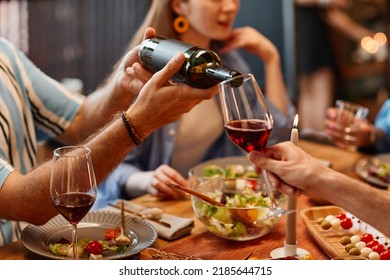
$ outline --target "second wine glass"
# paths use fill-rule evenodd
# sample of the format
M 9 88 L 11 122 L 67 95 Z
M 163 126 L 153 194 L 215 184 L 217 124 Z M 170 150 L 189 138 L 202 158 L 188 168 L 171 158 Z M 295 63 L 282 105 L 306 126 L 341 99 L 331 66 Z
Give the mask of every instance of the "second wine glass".
M 255 77 L 251 74 L 245 74 L 219 83 L 219 94 L 225 126 L 225 130 L 232 142 L 247 153 L 253 151 L 264 152 L 273 128 L 273 118 L 261 90 L 256 81 Z M 262 174 L 267 193 L 270 200 L 270 216 L 278 216 L 289 213 L 288 211 L 279 207 L 274 196 L 274 191 L 269 181 L 265 170 L 263 168 Z M 237 79 L 241 80 L 239 82 L 235 81 Z
M 77 225 L 84 217 L 88 213 L 95 201 L 97 192 L 97 186 L 89 149 L 87 147 L 75 146 L 58 147 L 54 152 L 50 186 L 50 193 L 53 204 L 59 212 L 72 226 L 72 253 L 73 259 L 77 259 L 78 255 L 77 246 Z

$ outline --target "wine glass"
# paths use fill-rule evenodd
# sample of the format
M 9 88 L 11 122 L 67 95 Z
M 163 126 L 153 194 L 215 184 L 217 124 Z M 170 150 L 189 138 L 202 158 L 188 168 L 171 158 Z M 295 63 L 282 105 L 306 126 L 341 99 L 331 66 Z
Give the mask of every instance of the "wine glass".
M 77 249 L 77 225 L 89 211 L 95 202 L 97 191 L 97 185 L 91 159 L 89 148 L 80 146 L 65 146 L 54 150 L 50 187 L 50 194 L 53 204 L 62 216 L 72 224 L 72 239 L 73 259 L 77 259 L 78 254 Z
M 219 94 L 225 126 L 225 130 L 232 142 L 247 153 L 253 151 L 264 152 L 273 128 L 273 118 L 270 112 L 263 95 L 253 75 L 251 74 L 244 74 L 224 81 L 219 84 Z M 267 193 L 270 200 L 270 211 L 269 216 L 279 216 L 283 214 L 287 214 L 292 211 L 280 208 L 274 196 L 273 189 L 269 181 L 265 170 L 263 168 L 262 175 Z

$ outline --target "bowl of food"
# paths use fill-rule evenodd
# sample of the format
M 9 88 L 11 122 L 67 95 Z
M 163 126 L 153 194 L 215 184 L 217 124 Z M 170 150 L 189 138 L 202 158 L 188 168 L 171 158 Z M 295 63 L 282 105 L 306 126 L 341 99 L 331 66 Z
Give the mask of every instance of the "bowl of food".
M 270 209 L 270 202 L 263 183 L 259 178 L 232 178 L 220 177 L 218 178 L 204 179 L 198 180 L 196 184 L 191 184 L 191 188 L 223 204 L 223 206 L 215 206 L 195 196 L 191 196 L 192 203 L 192 207 L 196 216 L 210 232 L 220 237 L 231 240 L 242 241 L 250 240 L 258 238 L 270 232 L 277 224 L 281 217 L 272 215 Z M 280 206 L 285 203 L 286 197 L 280 194 L 277 198 Z
M 213 159 L 200 163 L 189 170 L 189 182 L 191 186 L 198 184 L 203 181 L 206 180 L 218 178 L 250 178 L 254 179 L 258 178 L 258 174 L 256 174 L 251 163 L 247 157 L 243 156 L 234 156 L 230 157 L 224 157 L 216 159 Z

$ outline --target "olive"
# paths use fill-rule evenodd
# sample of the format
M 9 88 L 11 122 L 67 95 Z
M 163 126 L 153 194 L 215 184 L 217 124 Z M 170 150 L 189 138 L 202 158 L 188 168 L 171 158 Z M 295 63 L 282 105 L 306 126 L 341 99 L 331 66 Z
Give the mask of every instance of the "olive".
M 331 228 L 331 223 L 329 221 L 325 220 L 321 223 L 321 225 L 322 229 L 327 230 Z
M 345 246 L 346 245 L 350 244 L 351 242 L 351 240 L 349 236 L 344 236 L 343 238 L 342 236 L 340 243 Z
M 359 249 L 355 247 L 354 247 L 350 249 L 348 253 L 350 254 L 348 255 L 357 255 L 357 256 L 361 254 Z
M 321 225 L 324 220 L 325 220 L 324 217 L 318 217 L 320 218 L 316 219 L 316 223 L 319 225 Z
M 357 248 L 353 245 L 355 244 L 351 244 L 351 243 L 345 246 L 345 251 L 348 252 L 353 248 Z

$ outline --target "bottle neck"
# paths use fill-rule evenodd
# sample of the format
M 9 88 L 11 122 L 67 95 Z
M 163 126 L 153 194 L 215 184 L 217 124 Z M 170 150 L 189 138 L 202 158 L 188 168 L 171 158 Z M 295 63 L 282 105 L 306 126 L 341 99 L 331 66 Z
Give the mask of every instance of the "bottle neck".
M 234 77 L 242 75 L 239 72 L 223 67 L 219 65 L 211 65 L 206 68 L 205 75 L 219 82 L 230 79 Z M 242 79 L 236 79 L 238 80 L 233 80 L 233 85 L 239 87 L 242 83 Z

